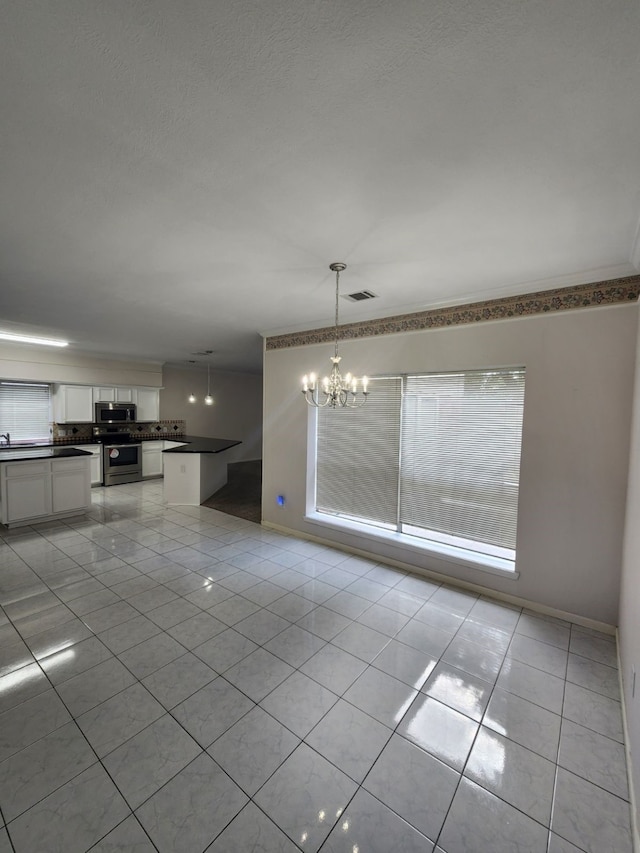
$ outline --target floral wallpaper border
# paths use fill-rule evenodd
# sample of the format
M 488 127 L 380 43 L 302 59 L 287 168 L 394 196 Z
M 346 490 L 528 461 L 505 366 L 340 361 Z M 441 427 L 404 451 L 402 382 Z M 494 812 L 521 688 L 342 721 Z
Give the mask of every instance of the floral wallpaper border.
M 637 300 L 640 293 L 640 274 L 628 277 L 491 300 L 364 321 L 340 326 L 340 340 L 344 340 L 468 324 L 569 310 L 631 302 Z M 266 341 L 266 350 L 273 350 L 332 341 L 334 337 L 334 327 L 323 328 L 268 337 Z

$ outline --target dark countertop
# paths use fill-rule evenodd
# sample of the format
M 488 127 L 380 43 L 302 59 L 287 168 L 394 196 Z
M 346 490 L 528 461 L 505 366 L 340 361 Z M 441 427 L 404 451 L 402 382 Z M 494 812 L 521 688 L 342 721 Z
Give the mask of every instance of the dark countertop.
M 203 437 L 187 435 L 179 438 L 171 438 L 165 439 L 185 442 L 184 446 L 166 449 L 162 453 L 218 453 L 240 444 L 242 441 L 236 440 Z
M 54 459 L 83 456 L 91 456 L 90 451 L 81 450 L 74 447 L 46 445 L 36 445 L 20 446 L 17 445 L 8 447 L 4 446 L 0 447 L 0 463 L 5 462 L 28 461 L 39 459 Z

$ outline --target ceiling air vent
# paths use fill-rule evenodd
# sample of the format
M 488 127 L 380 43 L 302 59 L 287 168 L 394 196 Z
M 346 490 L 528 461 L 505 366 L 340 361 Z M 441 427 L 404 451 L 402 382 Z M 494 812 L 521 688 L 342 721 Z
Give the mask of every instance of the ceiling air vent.
M 361 290 L 363 291 L 356 292 L 349 294 L 345 294 L 343 298 L 356 302 L 376 298 L 378 295 L 368 290 Z

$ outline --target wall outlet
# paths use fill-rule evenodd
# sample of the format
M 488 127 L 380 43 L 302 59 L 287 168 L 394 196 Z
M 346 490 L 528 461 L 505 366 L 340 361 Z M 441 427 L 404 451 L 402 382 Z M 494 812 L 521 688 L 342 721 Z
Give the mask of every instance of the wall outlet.
M 180 465 L 180 472 L 181 474 L 185 474 L 186 472 L 186 466 L 184 465 Z
M 278 506 L 283 507 L 285 506 L 285 496 L 283 495 L 278 495 L 276 498 L 276 502 Z

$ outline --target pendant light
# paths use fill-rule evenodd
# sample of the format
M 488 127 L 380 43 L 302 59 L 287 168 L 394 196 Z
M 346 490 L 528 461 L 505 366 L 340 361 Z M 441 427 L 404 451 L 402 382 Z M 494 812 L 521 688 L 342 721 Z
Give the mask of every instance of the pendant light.
M 210 365 L 208 362 L 207 367 L 207 394 L 204 399 L 205 405 L 213 405 L 214 401 L 211 395 L 210 390 Z
M 333 408 L 359 408 L 365 404 L 368 396 L 368 378 L 364 375 L 360 381 L 349 373 L 342 377 L 339 367 L 341 359 L 338 353 L 339 319 L 339 275 L 345 270 L 347 265 L 342 262 L 333 262 L 329 267 L 336 275 L 335 306 L 335 333 L 334 354 L 331 358 L 332 366 L 330 374 L 321 380 L 313 373 L 304 376 L 302 382 L 302 392 L 308 404 L 318 408 L 326 407 Z M 361 391 L 357 386 L 361 382 Z

